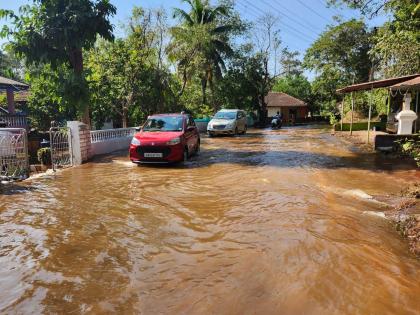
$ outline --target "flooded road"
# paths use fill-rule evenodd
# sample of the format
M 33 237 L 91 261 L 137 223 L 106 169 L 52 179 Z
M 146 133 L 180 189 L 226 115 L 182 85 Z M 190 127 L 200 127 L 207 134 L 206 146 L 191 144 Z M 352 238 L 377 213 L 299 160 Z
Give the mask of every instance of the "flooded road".
M 420 262 L 409 253 L 407 245 L 384 219 L 365 213 L 381 211 L 383 206 L 366 195 L 397 194 L 406 183 L 420 178 L 416 171 L 398 170 L 370 155 L 358 153 L 325 130 L 307 127 L 277 130 L 255 130 L 244 136 L 233 138 L 203 138 L 202 153 L 182 167 L 137 167 L 129 163 L 126 154 L 105 158 L 65 171 L 60 174 L 36 179 L 7 188 L 0 196 L 0 313 L 10 314 L 333 314 L 420 314 Z

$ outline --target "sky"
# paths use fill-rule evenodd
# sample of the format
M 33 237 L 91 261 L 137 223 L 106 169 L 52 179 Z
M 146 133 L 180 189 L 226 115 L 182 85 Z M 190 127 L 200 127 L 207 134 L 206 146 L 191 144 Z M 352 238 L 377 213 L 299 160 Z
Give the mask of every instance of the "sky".
M 265 13 L 271 13 L 279 18 L 279 23 L 280 35 L 282 42 L 282 46 L 300 52 L 302 58 L 305 51 L 316 39 L 328 25 L 334 23 L 333 17 L 339 15 L 344 19 L 357 18 L 361 18 L 358 11 L 345 8 L 328 8 L 326 5 L 326 0 L 236 0 L 235 7 L 242 17 L 249 21 L 255 21 Z M 124 35 L 121 26 L 129 17 L 133 6 L 141 6 L 147 8 L 164 8 L 168 12 L 168 16 L 171 17 L 171 11 L 175 7 L 187 8 L 185 4 L 179 0 L 110 0 L 117 7 L 117 13 L 112 19 L 115 29 L 114 33 L 119 37 Z M 29 0 L 0 0 L 0 7 L 4 9 L 9 9 L 17 11 L 20 6 L 33 2 Z M 383 24 L 387 18 L 384 15 L 371 20 L 365 20 L 371 26 L 375 26 Z M 4 20 L 0 20 L 0 28 L 7 22 Z M 4 44 L 5 39 L 0 39 L 0 44 Z

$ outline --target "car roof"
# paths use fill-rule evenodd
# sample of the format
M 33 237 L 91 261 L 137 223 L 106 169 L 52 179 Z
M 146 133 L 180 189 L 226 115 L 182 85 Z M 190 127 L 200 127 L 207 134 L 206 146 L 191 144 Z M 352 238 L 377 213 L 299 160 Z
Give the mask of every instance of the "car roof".
M 165 117 L 163 116 L 169 117 L 167 116 L 171 117 L 175 117 L 180 116 L 184 117 L 188 116 L 187 114 L 175 113 L 168 113 L 166 114 L 153 114 L 148 116 L 151 117 Z
M 235 112 L 240 111 L 242 110 L 236 109 L 222 109 L 218 111 L 221 112 Z

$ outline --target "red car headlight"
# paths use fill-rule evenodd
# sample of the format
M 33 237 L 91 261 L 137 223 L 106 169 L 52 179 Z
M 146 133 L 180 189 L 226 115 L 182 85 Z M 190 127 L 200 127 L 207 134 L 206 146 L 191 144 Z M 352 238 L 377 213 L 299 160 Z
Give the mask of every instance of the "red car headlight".
M 131 145 L 137 145 L 137 146 L 141 145 L 140 139 L 139 141 L 137 138 L 133 137 L 131 143 Z
M 165 144 L 170 145 L 175 145 L 181 143 L 181 138 L 179 137 L 172 139 L 166 142 L 168 143 Z

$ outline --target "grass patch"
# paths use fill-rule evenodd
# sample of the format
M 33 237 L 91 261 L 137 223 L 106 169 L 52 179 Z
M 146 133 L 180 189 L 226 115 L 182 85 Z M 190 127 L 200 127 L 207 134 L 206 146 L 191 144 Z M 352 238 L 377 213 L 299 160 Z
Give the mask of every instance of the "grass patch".
M 356 122 L 358 123 L 353 123 L 352 131 L 356 131 L 367 130 L 368 126 L 368 122 Z M 372 130 L 374 127 L 379 131 L 385 131 L 386 129 L 386 123 L 384 122 L 371 122 L 370 127 Z M 350 131 L 350 123 L 343 123 L 343 131 Z M 336 123 L 334 126 L 334 130 L 337 131 L 341 131 L 341 127 L 340 123 Z

